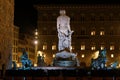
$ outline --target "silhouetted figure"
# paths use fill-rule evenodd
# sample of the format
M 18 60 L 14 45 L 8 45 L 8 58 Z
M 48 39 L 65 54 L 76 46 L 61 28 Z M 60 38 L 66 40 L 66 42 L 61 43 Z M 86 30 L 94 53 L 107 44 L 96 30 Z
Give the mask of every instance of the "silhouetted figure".
M 4 80 L 5 76 L 6 66 L 5 64 L 2 64 L 2 70 L 1 75 Z
M 13 68 L 11 69 L 16 70 L 17 68 L 17 66 L 15 61 L 13 61 Z

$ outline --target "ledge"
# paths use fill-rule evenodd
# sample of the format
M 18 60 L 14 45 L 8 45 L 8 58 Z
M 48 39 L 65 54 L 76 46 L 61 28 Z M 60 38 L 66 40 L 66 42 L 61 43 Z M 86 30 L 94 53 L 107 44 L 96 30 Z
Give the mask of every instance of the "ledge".
M 102 77 L 111 77 L 115 76 L 116 77 L 120 77 L 120 69 L 116 69 L 112 70 L 114 69 L 109 70 L 111 69 L 107 70 L 109 69 L 101 70 L 91 70 L 88 68 L 73 67 L 36 67 L 36 68 L 29 70 L 6 70 L 6 72 L 5 76 L 8 77 L 6 76 L 10 77 L 21 76 L 25 76 L 40 77 L 55 76 L 66 76 L 70 77 L 68 76 L 72 77 L 70 76 L 75 77 L 81 77 L 79 76 L 83 77 L 88 76 L 95 77 L 93 76 Z

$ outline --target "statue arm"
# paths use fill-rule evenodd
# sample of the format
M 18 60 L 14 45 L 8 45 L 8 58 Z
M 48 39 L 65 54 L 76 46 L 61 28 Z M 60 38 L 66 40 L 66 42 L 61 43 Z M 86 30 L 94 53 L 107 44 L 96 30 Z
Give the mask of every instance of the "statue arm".
M 70 34 L 71 34 L 75 31 L 71 30 L 70 25 L 70 18 L 68 18 L 68 25 L 67 23 L 68 27 L 68 30 Z
M 68 27 L 68 30 L 71 31 L 70 24 L 70 18 L 68 18 L 68 23 L 67 21 L 68 25 L 67 23 Z
M 60 23 L 60 22 L 58 18 L 57 19 L 57 30 L 59 33 Z

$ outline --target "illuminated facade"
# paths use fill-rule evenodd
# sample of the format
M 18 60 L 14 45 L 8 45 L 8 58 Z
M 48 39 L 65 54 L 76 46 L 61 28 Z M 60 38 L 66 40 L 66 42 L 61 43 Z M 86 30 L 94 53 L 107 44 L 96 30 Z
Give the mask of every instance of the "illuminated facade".
M 14 0 L 0 0 L 0 70 L 2 67 L 2 65 L 6 65 L 4 66 L 8 69 L 12 67 L 11 65 L 12 61 L 11 63 L 12 59 L 11 57 L 12 55 L 12 38 L 14 23 Z
M 22 52 L 23 47 L 24 48 L 28 54 L 28 58 L 33 62 L 31 63 L 35 63 L 35 51 L 34 38 L 33 36 L 26 34 L 22 34 L 22 32 L 19 36 L 18 46 L 18 50 L 17 54 L 18 58 L 16 60 L 18 67 L 22 66 L 20 56 L 21 58 Z
M 31 36 L 27 34 L 25 34 L 19 33 L 19 27 L 15 26 L 14 25 L 13 32 L 13 41 L 12 56 L 12 61 L 15 61 L 17 65 L 17 67 L 21 67 L 22 66 L 20 56 L 21 58 L 22 52 L 23 47 L 26 51 L 27 51 L 29 59 L 32 60 L 33 64 L 35 61 L 35 50 L 33 36 Z
M 77 56 L 81 63 L 86 63 L 86 66 L 89 66 L 91 62 L 91 60 L 95 54 L 96 53 L 98 53 L 98 50 L 101 50 L 105 48 L 107 49 L 107 56 L 108 62 L 107 60 L 107 65 L 110 65 L 110 63 L 116 60 L 118 60 L 120 64 L 120 6 L 118 5 L 63 5 L 57 5 L 53 4 L 55 5 L 39 5 L 35 6 L 38 12 L 38 18 L 37 25 L 39 33 L 39 46 L 38 50 L 42 51 L 46 56 L 45 60 L 47 64 L 50 64 L 52 62 L 53 58 L 53 56 L 58 50 L 57 48 L 58 44 L 57 29 L 57 25 L 56 20 L 59 15 L 59 11 L 60 9 L 64 9 L 66 10 L 66 14 L 71 18 L 71 23 L 70 23 L 72 31 L 73 29 L 74 31 L 72 38 L 72 50 L 73 52 L 78 54 L 78 56 Z M 54 46 L 54 50 L 53 48 Z
M 14 25 L 13 32 L 13 42 L 12 55 L 12 61 L 18 62 L 19 58 L 18 55 L 18 51 L 19 39 L 19 27 L 15 26 Z

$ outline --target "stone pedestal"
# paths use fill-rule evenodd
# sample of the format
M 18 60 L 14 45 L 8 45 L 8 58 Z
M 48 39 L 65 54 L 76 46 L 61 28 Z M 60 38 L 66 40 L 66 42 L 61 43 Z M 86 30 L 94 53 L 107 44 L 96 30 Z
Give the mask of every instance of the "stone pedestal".
M 79 61 L 78 61 L 75 53 L 73 53 L 63 50 L 65 51 L 63 51 L 56 53 L 56 55 L 53 62 L 53 66 L 66 67 L 72 67 L 79 66 Z

